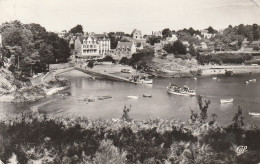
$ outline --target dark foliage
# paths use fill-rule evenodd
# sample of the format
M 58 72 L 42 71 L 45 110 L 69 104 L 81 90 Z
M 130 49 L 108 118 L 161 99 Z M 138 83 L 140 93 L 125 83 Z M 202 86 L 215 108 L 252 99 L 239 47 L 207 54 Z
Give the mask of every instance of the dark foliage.
M 70 33 L 74 34 L 79 33 L 83 34 L 84 33 L 83 30 L 83 26 L 78 24 L 79 25 L 77 25 L 71 29 L 69 30 L 69 34 Z
M 93 61 L 89 61 L 87 65 L 89 68 L 93 68 L 94 66 L 94 62 Z
M 187 50 L 186 52 L 186 48 L 181 41 L 178 40 L 176 41 L 172 44 L 170 43 L 171 44 L 166 44 L 163 49 L 167 52 L 170 53 L 177 55 L 180 54 L 186 54 Z
M 48 71 L 48 64 L 53 63 L 67 62 L 68 57 L 70 56 L 70 52 L 68 42 L 62 38 L 59 38 L 57 34 L 51 32 L 47 32 L 45 28 L 38 24 L 33 23 L 29 24 L 23 24 L 18 21 L 14 21 L 12 22 L 5 23 L 0 26 L 0 30 L 3 36 L 3 52 L 2 50 L 4 56 L 11 59 L 12 63 L 11 64 L 13 68 L 9 69 L 14 73 L 15 71 L 20 72 L 20 76 L 32 76 L 32 73 L 36 73 Z
M 129 65 L 133 66 L 134 68 L 141 69 L 149 67 L 150 62 L 151 63 L 154 56 L 154 50 L 151 48 L 145 47 L 147 48 L 143 48 L 145 49 L 139 51 L 139 52 L 132 54 L 132 57 L 130 58 Z M 125 58 L 124 60 L 126 61 Z
M 119 64 L 128 65 L 130 64 L 130 59 L 129 59 L 126 57 L 122 57 L 120 61 L 119 60 Z
M 222 64 L 241 64 L 246 62 L 247 61 L 251 60 L 254 57 L 250 54 L 246 54 L 240 53 L 242 54 L 222 53 L 224 54 L 220 54 L 202 55 L 197 55 L 197 59 L 200 64 L 207 64 L 211 63 Z
M 116 62 L 113 58 L 112 56 L 106 56 L 103 58 L 96 61 L 101 62 L 110 62 L 115 63 Z
M 154 45 L 156 43 L 160 43 L 160 41 L 162 38 L 158 36 L 151 36 L 153 37 L 149 37 L 147 41 L 149 43 L 152 45 Z

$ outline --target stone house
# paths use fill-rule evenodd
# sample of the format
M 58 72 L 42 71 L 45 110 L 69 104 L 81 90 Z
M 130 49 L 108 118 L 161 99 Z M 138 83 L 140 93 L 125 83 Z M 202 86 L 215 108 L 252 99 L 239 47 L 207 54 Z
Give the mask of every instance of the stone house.
M 144 39 L 140 30 L 134 29 L 132 33 L 133 37 L 133 39 L 138 40 L 143 40 Z
M 121 42 L 119 40 L 115 51 L 115 55 L 120 56 L 130 56 L 134 53 L 136 52 L 136 44 L 135 46 L 134 42 Z
M 162 31 L 152 31 L 152 35 L 155 36 L 160 37 L 164 36 L 162 34 Z
M 161 40 L 160 42 L 162 45 L 163 46 L 167 44 L 172 43 L 178 40 L 178 37 L 174 34 L 172 34 L 172 37 L 166 37 L 165 40 Z

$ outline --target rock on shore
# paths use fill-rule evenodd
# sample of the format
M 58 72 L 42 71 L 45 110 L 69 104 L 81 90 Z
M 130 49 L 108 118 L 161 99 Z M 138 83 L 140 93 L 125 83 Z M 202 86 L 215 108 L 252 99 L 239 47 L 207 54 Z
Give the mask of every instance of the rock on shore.
M 11 72 L 4 68 L 0 68 L 0 102 L 11 102 L 15 103 L 24 102 L 33 102 L 38 100 L 46 96 L 46 95 L 50 95 L 55 93 L 66 88 L 68 85 L 69 87 L 69 82 L 66 80 L 58 78 L 56 78 L 47 83 L 42 84 L 35 86 L 30 85 L 28 81 L 28 83 L 22 82 L 16 79 L 15 78 Z

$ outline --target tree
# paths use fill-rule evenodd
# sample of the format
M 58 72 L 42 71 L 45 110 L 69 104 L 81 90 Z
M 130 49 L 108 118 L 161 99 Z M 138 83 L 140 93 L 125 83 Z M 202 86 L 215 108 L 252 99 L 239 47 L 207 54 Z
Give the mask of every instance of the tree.
M 47 37 L 46 40 L 53 48 L 53 61 L 54 63 L 58 63 L 67 62 L 68 59 L 70 55 L 69 43 L 65 39 L 58 37 L 58 35 L 54 33 L 50 32 L 51 33 L 48 33 L 46 37 Z
M 39 52 L 35 52 L 31 54 L 29 55 L 31 56 L 26 56 L 24 59 L 25 64 L 30 66 L 30 76 L 33 76 L 34 68 L 33 67 L 36 63 L 40 61 L 40 59 Z
M 185 45 L 182 45 L 184 44 L 180 41 L 179 40 L 175 41 L 173 44 L 169 43 L 171 44 L 166 44 L 163 49 L 167 52 L 170 53 L 177 54 L 175 55 L 180 54 L 186 54 L 187 51 Z
M 46 29 L 39 24 L 32 23 L 30 24 L 26 24 L 24 25 L 26 29 L 30 31 L 33 35 L 33 40 L 44 39 L 45 39 L 47 33 Z
M 255 40 L 259 40 L 260 38 L 259 28 L 257 24 L 253 24 L 253 39 Z
M 3 45 L 8 46 L 24 46 L 29 43 L 33 41 L 33 35 L 30 30 L 28 30 L 18 21 L 12 21 L 14 22 L 6 23 L 5 23 L 0 26 L 0 30 L 3 40 Z
M 172 32 L 169 28 L 165 28 L 162 32 L 162 34 L 164 38 L 168 37 L 172 37 Z
M 207 28 L 208 32 L 209 33 L 213 34 L 217 33 L 217 29 L 216 31 L 214 28 L 210 26 Z
M 78 24 L 79 25 L 77 25 L 71 29 L 70 29 L 69 33 L 70 33 L 74 34 L 79 33 L 83 34 L 84 33 L 83 30 L 83 26 Z
M 239 128 L 244 125 L 244 120 L 243 122 L 244 118 L 242 115 L 242 107 L 240 106 L 238 106 L 238 111 L 235 115 L 232 120 L 233 121 L 233 125 L 235 128 Z
M 148 67 L 151 62 L 152 64 L 152 60 L 154 56 L 154 51 L 153 49 L 149 47 L 145 47 L 145 48 L 136 53 L 132 54 L 132 57 L 130 58 L 130 62 L 129 64 L 135 67 L 137 64 L 139 70 L 140 67 L 141 68 Z
M 192 56 L 197 56 L 197 52 L 198 53 L 196 49 L 195 49 L 193 45 L 190 44 L 189 48 L 189 52 L 191 55 Z
M 111 47 L 111 49 L 115 49 L 117 46 L 119 40 L 120 42 L 121 37 L 115 37 L 115 33 L 113 32 L 109 32 L 108 35 L 110 39 Z
M 9 22 L 5 23 L 0 26 L 0 31 L 3 36 L 4 54 L 4 56 L 8 58 L 12 57 L 12 71 L 18 70 L 22 71 L 22 74 L 27 75 L 32 75 L 32 70 L 38 72 L 43 72 L 47 70 L 47 65 L 51 63 L 66 62 L 70 55 L 70 51 L 68 42 L 62 38 L 59 38 L 57 34 L 51 32 L 47 32 L 45 28 L 38 24 L 30 23 L 32 24 L 23 24 L 18 21 Z
M 120 61 L 118 62 L 121 64 L 125 65 L 129 65 L 130 64 L 130 60 L 126 57 L 122 57 Z
M 160 43 L 161 37 L 159 36 L 151 36 L 153 37 L 149 37 L 147 41 L 149 43 L 152 45 L 154 45 L 156 43 Z
M 94 66 L 94 62 L 93 61 L 89 61 L 87 65 L 89 68 L 93 68 Z

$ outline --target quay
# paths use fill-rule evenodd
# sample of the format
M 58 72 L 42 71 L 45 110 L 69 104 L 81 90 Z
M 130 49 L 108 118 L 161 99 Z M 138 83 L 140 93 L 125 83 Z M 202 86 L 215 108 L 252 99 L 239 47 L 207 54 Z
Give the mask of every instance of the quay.
M 91 69 L 86 68 L 82 68 L 75 66 L 75 69 L 79 71 L 83 72 L 92 76 L 94 76 L 107 79 L 118 81 L 126 82 L 130 83 L 139 84 L 139 83 L 132 81 L 129 80 L 129 79 L 118 76 L 112 75 L 107 73 L 103 73 L 91 70 Z

